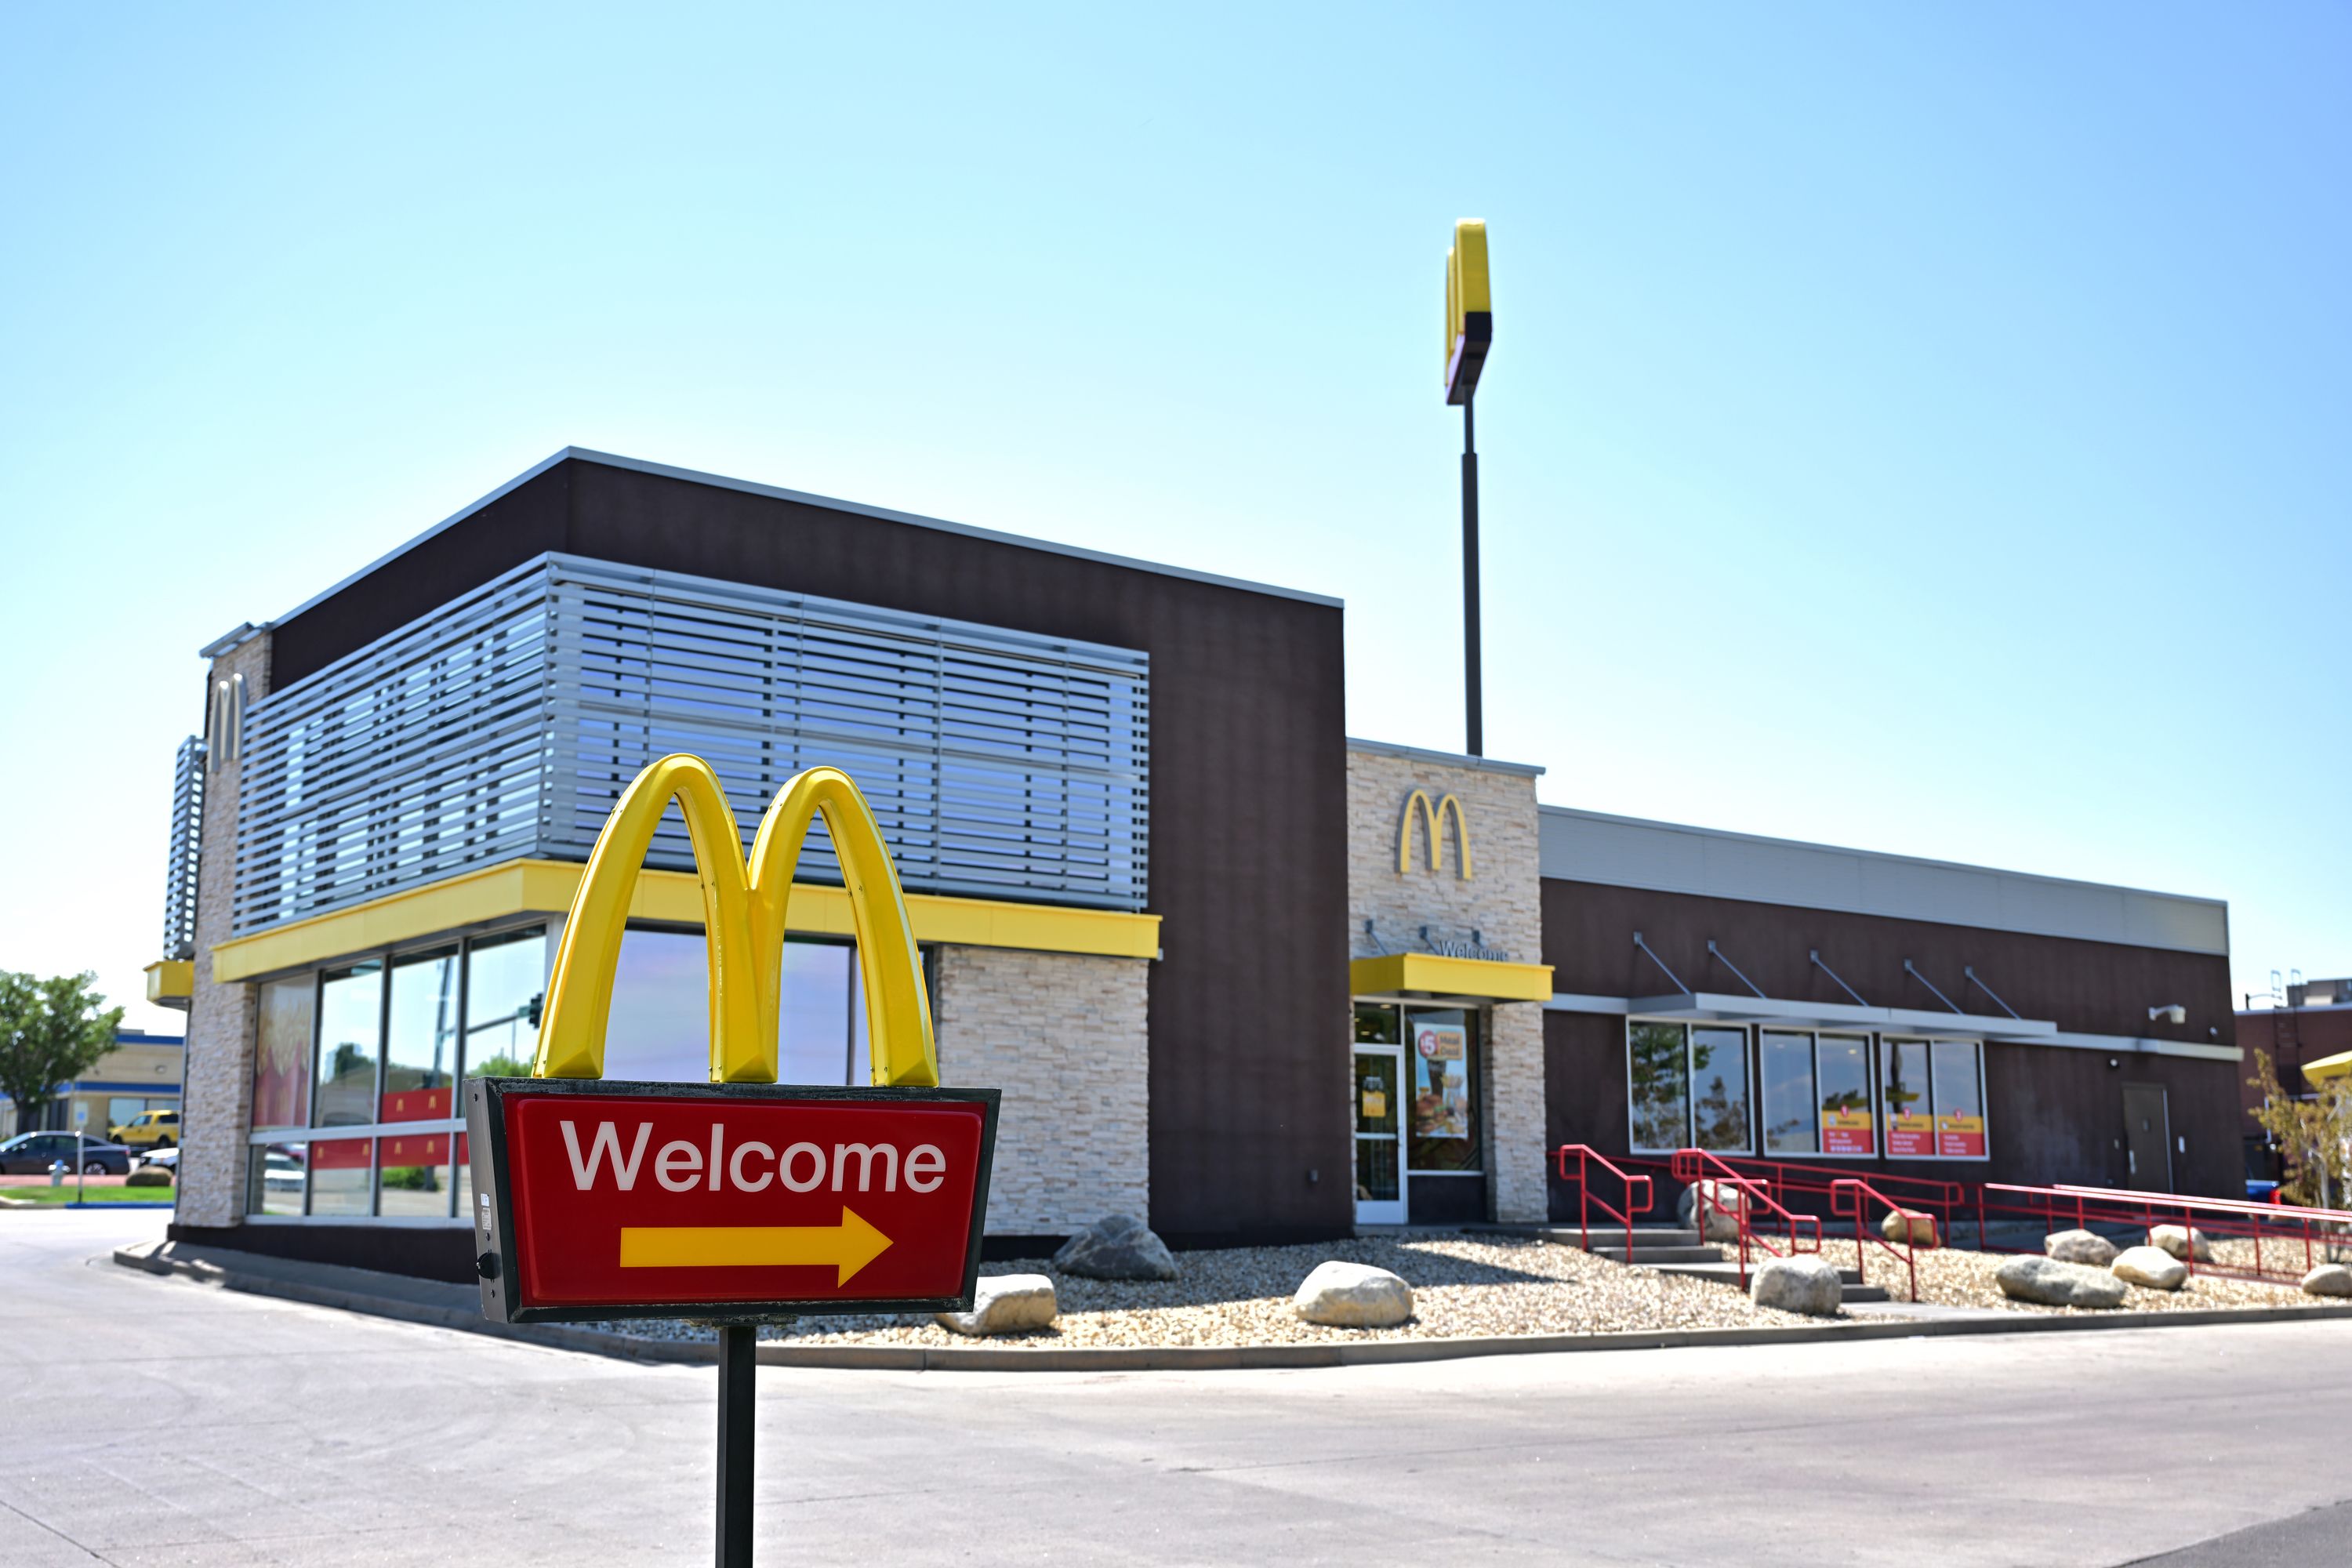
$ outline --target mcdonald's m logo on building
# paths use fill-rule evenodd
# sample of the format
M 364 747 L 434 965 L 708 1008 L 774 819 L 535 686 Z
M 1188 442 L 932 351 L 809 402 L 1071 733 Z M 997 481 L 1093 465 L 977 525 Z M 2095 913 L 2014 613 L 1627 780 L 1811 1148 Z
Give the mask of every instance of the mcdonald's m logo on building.
M 1397 868 L 1400 875 L 1411 870 L 1415 822 L 1422 823 L 1426 837 L 1428 868 L 1434 873 L 1443 871 L 1444 826 L 1449 817 L 1454 825 L 1460 880 L 1471 880 L 1474 875 L 1470 832 L 1465 809 L 1453 793 L 1444 793 L 1433 805 L 1426 791 L 1416 787 L 1406 796 L 1398 838 Z
M 902 890 L 870 808 L 845 773 L 820 766 L 791 778 L 763 816 L 747 860 L 736 820 L 708 763 L 676 754 L 649 764 L 621 795 L 596 842 L 560 941 L 531 1077 L 469 1079 L 464 1088 L 483 1313 L 508 1322 L 680 1316 L 723 1322 L 759 1322 L 793 1312 L 969 1310 L 974 1292 L 1000 1097 L 995 1089 L 940 1088 L 928 997 Z M 606 1031 L 619 952 L 643 859 L 672 800 L 680 806 L 697 861 L 709 967 L 709 1083 L 623 1083 L 603 1079 Z M 804 837 L 822 815 L 849 896 L 867 1012 L 872 1088 L 779 1084 L 778 1029 L 787 904 Z

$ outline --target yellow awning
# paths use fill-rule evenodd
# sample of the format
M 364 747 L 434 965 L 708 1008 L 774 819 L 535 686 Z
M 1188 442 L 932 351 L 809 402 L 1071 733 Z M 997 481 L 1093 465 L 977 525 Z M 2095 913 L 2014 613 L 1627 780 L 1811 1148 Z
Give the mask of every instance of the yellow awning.
M 214 946 L 214 977 L 222 982 L 245 980 L 523 914 L 562 914 L 569 910 L 585 868 L 576 863 L 519 858 L 341 910 L 223 942 Z M 1158 957 L 1160 917 L 1156 915 L 918 893 L 905 896 L 915 937 L 924 942 L 1148 959 Z M 635 885 L 631 918 L 700 927 L 704 910 L 696 873 L 646 869 Z M 854 935 L 849 895 L 839 887 L 795 883 L 790 903 L 790 929 L 798 934 Z
M 193 988 L 193 962 L 179 960 L 159 960 L 145 967 L 147 1001 L 152 1005 L 167 1005 L 174 1002 L 184 1002 L 191 996 Z
M 1415 995 L 1490 1002 L 1541 1002 L 1552 996 L 1552 970 L 1548 965 L 1450 957 L 1415 952 L 1352 960 L 1350 965 L 1351 993 L 1360 996 Z
M 2315 1081 L 2344 1075 L 2352 1071 L 2352 1051 L 2346 1051 L 2321 1058 L 2304 1064 L 2301 1070 L 2305 1079 Z

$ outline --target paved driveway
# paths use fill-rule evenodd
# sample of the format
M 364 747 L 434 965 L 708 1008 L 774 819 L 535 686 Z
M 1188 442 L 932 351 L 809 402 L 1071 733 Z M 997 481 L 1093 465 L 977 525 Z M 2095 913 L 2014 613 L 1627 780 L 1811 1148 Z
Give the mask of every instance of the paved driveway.
M 2305 1513 L 2352 1497 L 2332 1433 L 2352 1396 L 2352 1321 L 2205 1329 L 1529 1357 L 1408 1366 L 1197 1374 L 914 1374 L 761 1370 L 762 1560 L 778 1564 L 1528 1561 L 1559 1563 L 2123 1563 L 2255 1526 L 2183 1562 L 2352 1561 L 2352 1509 Z M 639 1563 L 708 1560 L 714 1380 L 707 1368 L 643 1366 L 249 1298 L 93 1262 L 111 1244 L 157 1234 L 164 1214 L 0 1213 L 0 1564 Z

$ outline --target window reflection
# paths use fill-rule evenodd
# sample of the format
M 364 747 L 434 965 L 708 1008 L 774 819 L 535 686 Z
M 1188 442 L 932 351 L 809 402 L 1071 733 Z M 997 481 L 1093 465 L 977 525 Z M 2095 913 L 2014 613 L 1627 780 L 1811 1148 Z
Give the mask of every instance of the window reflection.
M 468 945 L 463 1072 L 469 1077 L 528 1077 L 536 1051 L 547 964 L 545 931 L 535 927 L 526 931 L 477 940 Z
M 385 1039 L 383 1081 L 378 1121 L 390 1123 L 449 1120 L 456 1112 L 452 1086 L 457 1042 L 458 958 L 455 950 L 396 958 L 391 971 L 389 1020 Z M 419 1217 L 449 1213 L 448 1177 L 451 1138 L 444 1131 L 386 1137 L 379 1142 L 379 1214 Z
M 1639 1151 L 1672 1151 L 1683 1146 L 1687 1137 L 1688 1065 L 1685 1026 L 1638 1022 L 1629 1028 L 1629 1057 L 1633 1146 Z
M 1818 1148 L 1817 1103 L 1814 1089 L 1813 1042 L 1811 1034 L 1768 1031 L 1761 1033 L 1759 1044 L 1759 1076 L 1766 1152 L 1775 1153 L 1813 1153 Z
M 383 965 L 376 961 L 329 973 L 323 978 L 319 1001 L 320 1025 L 314 1126 L 369 1125 L 375 1118 Z

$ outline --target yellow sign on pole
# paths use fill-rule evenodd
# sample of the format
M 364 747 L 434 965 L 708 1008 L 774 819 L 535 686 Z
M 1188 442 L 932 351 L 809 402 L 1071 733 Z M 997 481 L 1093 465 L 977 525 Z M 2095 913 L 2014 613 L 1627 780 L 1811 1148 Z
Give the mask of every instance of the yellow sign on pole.
M 1466 405 L 1472 397 L 1492 341 L 1492 310 L 1486 225 L 1482 220 L 1462 220 L 1455 225 L 1454 243 L 1446 257 L 1446 294 L 1444 346 L 1444 377 L 1448 405 Z

